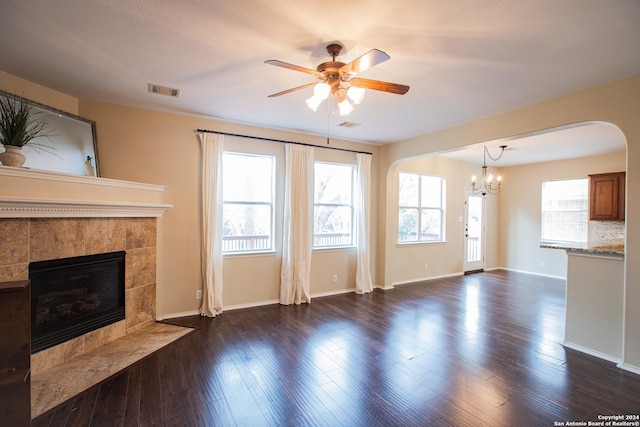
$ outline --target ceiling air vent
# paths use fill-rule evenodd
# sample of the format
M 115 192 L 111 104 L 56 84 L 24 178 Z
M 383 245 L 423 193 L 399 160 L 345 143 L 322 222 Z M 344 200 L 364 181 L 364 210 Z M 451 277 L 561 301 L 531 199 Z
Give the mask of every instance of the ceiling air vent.
M 344 121 L 346 122 L 343 122 L 338 125 L 339 127 L 352 128 L 357 127 L 361 125 L 361 123 L 350 122 Z
M 149 83 L 148 86 L 148 90 L 150 93 L 154 93 L 164 95 L 175 97 L 178 97 L 179 95 L 180 90 L 178 89 L 172 88 L 165 86 L 154 84 Z

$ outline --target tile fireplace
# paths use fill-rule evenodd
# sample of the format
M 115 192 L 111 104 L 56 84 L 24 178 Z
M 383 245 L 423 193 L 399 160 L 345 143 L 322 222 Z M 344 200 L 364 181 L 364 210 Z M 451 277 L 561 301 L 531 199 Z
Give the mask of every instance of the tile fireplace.
M 31 354 L 37 352 L 125 319 L 125 251 L 114 252 L 35 262 L 29 263 L 29 279 L 31 283 Z
M 44 371 L 110 342 L 153 324 L 156 318 L 156 288 L 158 219 L 172 206 L 162 203 L 164 187 L 156 185 L 5 167 L 0 168 L 0 282 L 28 280 L 30 265 L 56 263 L 64 259 L 118 252 L 127 253 L 123 260 L 124 302 L 124 318 L 89 332 L 85 332 L 31 355 L 31 374 Z M 79 303 L 87 307 L 104 297 L 94 295 Z M 64 313 L 67 301 L 59 301 L 57 310 Z M 90 294 L 95 292 L 81 287 L 72 292 Z

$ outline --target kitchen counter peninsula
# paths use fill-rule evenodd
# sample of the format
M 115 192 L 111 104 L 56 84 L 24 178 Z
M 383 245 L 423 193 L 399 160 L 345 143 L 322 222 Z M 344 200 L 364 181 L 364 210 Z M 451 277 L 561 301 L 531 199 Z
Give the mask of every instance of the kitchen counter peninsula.
M 559 249 L 580 253 L 598 255 L 598 254 L 605 255 L 611 255 L 624 257 L 624 241 L 596 241 L 582 244 L 578 243 L 556 243 L 540 242 L 540 248 Z
M 563 249 L 567 254 L 566 299 L 565 318 L 565 337 L 562 345 L 619 364 L 622 358 L 622 336 L 624 289 L 624 244 L 619 241 L 609 241 L 607 242 L 591 242 L 587 244 L 561 244 L 541 243 L 540 248 Z

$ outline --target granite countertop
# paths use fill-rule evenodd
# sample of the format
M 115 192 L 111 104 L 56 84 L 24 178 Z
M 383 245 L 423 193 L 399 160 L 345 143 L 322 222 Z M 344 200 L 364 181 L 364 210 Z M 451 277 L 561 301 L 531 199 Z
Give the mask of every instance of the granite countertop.
M 625 255 L 624 242 L 622 241 L 596 241 L 594 242 L 589 242 L 584 244 L 572 243 L 554 243 L 540 242 L 540 248 L 560 249 L 581 252 L 598 254 L 619 255 Z

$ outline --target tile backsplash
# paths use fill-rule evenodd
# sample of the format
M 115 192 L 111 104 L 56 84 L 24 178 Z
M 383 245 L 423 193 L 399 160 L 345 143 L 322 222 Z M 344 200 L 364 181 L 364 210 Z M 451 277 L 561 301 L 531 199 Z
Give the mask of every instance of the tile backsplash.
M 624 239 L 625 229 L 625 221 L 589 221 L 589 242 L 600 241 L 620 241 Z

